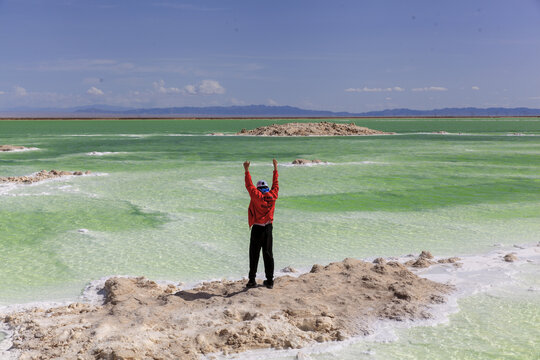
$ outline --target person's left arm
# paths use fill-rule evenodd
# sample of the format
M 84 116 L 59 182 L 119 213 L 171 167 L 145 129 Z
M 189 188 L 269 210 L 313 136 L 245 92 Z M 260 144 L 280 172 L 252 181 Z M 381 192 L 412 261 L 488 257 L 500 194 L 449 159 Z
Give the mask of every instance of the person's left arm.
M 278 164 L 276 159 L 273 159 L 274 170 L 273 171 L 273 176 L 271 192 L 277 200 L 279 190 L 278 173 L 277 166 Z

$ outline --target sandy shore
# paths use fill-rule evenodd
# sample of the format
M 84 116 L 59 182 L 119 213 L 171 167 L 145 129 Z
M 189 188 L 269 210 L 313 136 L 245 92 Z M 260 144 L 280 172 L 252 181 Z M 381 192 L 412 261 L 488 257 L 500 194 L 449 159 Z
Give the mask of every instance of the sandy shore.
M 195 359 L 203 354 L 220 353 L 235 353 L 253 349 L 273 348 L 278 349 L 299 348 L 319 342 L 341 341 L 353 336 L 369 334 L 374 322 L 381 319 L 400 321 L 431 318 L 430 305 L 444 302 L 452 287 L 419 277 L 398 262 L 386 262 L 381 258 L 369 263 L 353 259 L 347 259 L 326 266 L 314 265 L 310 272 L 297 277 L 285 276 L 277 278 L 273 290 L 261 286 L 246 290 L 244 281 L 223 281 L 204 283 L 196 289 L 182 290 L 174 285 L 162 286 L 144 278 L 109 278 L 104 285 L 105 302 L 97 305 L 80 303 L 49 309 L 34 309 L 7 315 L 3 320 L 13 331 L 11 352 L 20 354 L 20 359 L 45 359 L 62 358 L 85 359 L 168 359 L 172 358 Z
M 275 124 L 261 127 L 251 130 L 243 129 L 235 135 L 275 136 L 341 136 L 364 135 L 389 135 L 394 133 L 380 131 L 358 126 L 353 123 L 345 124 L 336 123 L 323 121 L 318 123 L 297 123 Z

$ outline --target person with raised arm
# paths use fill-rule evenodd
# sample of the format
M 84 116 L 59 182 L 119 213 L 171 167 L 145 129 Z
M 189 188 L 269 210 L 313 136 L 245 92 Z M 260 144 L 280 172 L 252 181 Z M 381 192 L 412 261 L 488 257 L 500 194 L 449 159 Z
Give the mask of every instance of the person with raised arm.
M 248 209 L 248 220 L 251 231 L 249 253 L 249 279 L 246 287 L 250 288 L 258 286 L 255 280 L 261 248 L 262 249 L 266 280 L 262 283 L 269 289 L 273 289 L 274 262 L 272 249 L 273 243 L 273 237 L 272 235 L 275 204 L 278 197 L 279 187 L 278 181 L 277 160 L 273 158 L 273 164 L 274 168 L 273 173 L 272 187 L 270 189 L 264 180 L 259 180 L 254 187 L 249 170 L 250 162 L 246 160 L 243 164 L 245 171 L 245 185 L 251 199 Z

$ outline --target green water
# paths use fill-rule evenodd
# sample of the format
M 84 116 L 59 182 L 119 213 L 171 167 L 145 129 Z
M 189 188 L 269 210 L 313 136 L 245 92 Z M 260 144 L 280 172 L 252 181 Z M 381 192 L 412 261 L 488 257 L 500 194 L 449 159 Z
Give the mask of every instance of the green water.
M 466 359 L 474 360 L 483 359 L 538 359 L 540 348 L 538 344 L 540 333 L 538 326 L 540 319 L 538 308 L 540 302 L 530 296 L 524 299 L 518 299 L 493 295 L 477 295 L 460 302 L 461 312 L 450 317 L 450 323 L 433 327 L 420 327 L 399 331 L 399 341 L 383 343 L 359 343 L 331 355 L 325 354 L 312 357 L 318 360 L 341 359 Z
M 238 278 L 246 275 L 248 264 L 247 251 L 249 235 L 246 210 L 249 200 L 244 187 L 242 161 L 252 160 L 252 178 L 271 180 L 271 158 L 276 157 L 280 163 L 280 194 L 275 215 L 274 250 L 277 269 L 290 265 L 300 268 L 350 257 L 368 257 L 402 255 L 427 249 L 438 255 L 477 254 L 491 250 L 494 243 L 507 245 L 540 241 L 540 119 L 354 119 L 358 125 L 400 133 L 395 136 L 285 138 L 222 136 L 206 136 L 213 132 L 230 132 L 288 120 L 162 120 L 0 121 L 0 144 L 33 146 L 41 150 L 0 154 L 0 176 L 25 175 L 44 169 L 91 170 L 93 175 L 0 189 L 0 305 L 75 298 L 89 281 L 116 274 L 144 275 L 150 278 L 189 281 L 226 277 Z M 464 299 L 463 311 L 455 315 L 458 326 L 470 326 L 459 316 L 473 316 L 475 305 L 484 299 Z M 296 158 L 320 159 L 330 164 L 307 167 L 285 166 Z M 441 130 L 457 133 L 453 135 L 424 134 Z M 101 156 L 90 156 L 89 152 L 114 152 Z M 533 311 L 538 316 L 538 307 L 526 308 L 522 312 Z M 392 344 L 383 349 L 393 356 Z M 506 136 L 516 132 L 534 136 Z M 526 358 L 518 351 L 516 357 Z

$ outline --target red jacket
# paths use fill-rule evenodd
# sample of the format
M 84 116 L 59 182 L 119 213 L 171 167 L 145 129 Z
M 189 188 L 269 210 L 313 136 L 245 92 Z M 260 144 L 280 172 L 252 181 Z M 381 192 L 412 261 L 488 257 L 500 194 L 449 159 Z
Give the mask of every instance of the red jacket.
M 275 203 L 278 197 L 279 188 L 278 181 L 278 171 L 274 169 L 273 174 L 272 187 L 270 191 L 264 194 L 259 191 L 253 184 L 249 171 L 245 171 L 245 185 L 251 199 L 248 210 L 248 219 L 250 228 L 254 224 L 264 225 L 273 222 L 273 218 L 275 206 Z

